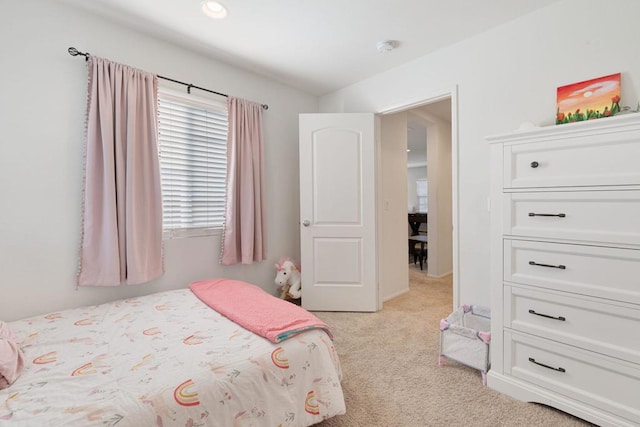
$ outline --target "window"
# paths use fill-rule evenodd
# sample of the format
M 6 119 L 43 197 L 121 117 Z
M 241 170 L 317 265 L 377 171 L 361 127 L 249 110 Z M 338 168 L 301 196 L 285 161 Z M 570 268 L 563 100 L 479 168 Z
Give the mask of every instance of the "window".
M 428 211 L 428 189 L 427 180 L 423 179 L 416 180 L 416 191 L 418 202 L 418 212 L 424 213 Z
M 178 94 L 160 90 L 158 104 L 160 164 L 163 200 L 163 228 L 167 237 L 176 237 L 209 234 L 222 227 L 224 220 L 226 181 L 227 111 L 225 103 L 196 98 L 192 95 Z

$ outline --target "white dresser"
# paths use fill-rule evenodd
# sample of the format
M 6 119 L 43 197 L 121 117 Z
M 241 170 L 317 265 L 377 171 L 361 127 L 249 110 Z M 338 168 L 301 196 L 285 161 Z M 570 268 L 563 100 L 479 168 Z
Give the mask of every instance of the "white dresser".
M 488 376 L 488 386 L 521 400 L 546 404 L 602 426 L 640 426 L 640 113 L 591 121 L 540 128 L 487 138 L 491 149 L 491 280 L 492 322 L 491 367 Z

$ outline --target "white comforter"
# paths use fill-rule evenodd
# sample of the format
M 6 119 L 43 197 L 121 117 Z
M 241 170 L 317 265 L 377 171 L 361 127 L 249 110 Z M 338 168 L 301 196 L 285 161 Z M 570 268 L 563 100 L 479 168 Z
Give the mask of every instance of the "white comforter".
M 341 386 L 341 369 L 332 341 L 323 330 L 311 330 L 275 345 L 235 324 L 204 304 L 188 290 L 176 290 L 86 308 L 69 310 L 9 323 L 10 328 L 21 338 L 27 364 L 26 369 L 12 386 L 0 392 L 0 426 L 221 426 L 307 426 L 346 411 Z

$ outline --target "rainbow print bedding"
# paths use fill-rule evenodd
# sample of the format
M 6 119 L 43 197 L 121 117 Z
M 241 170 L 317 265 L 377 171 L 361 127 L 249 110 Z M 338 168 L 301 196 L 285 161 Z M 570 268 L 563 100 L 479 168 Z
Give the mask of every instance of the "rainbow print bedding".
M 250 332 L 205 305 L 188 289 L 165 292 L 86 308 L 68 310 L 8 323 L 9 327 L 21 338 L 26 361 L 26 369 L 12 386 L 0 392 L 0 425 L 17 426 L 217 426 L 224 427 L 263 426 L 307 426 L 346 411 L 341 386 L 341 367 L 331 339 L 323 329 L 312 329 L 276 344 Z

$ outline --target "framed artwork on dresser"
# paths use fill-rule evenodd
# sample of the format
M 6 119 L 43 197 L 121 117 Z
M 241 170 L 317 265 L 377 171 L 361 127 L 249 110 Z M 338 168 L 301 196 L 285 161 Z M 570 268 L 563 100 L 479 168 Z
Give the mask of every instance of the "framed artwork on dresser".
M 620 89 L 621 73 L 617 73 L 585 81 L 562 86 L 557 88 L 557 101 L 556 124 L 561 124 L 580 121 L 591 120 L 600 118 L 613 116 L 620 111 Z

